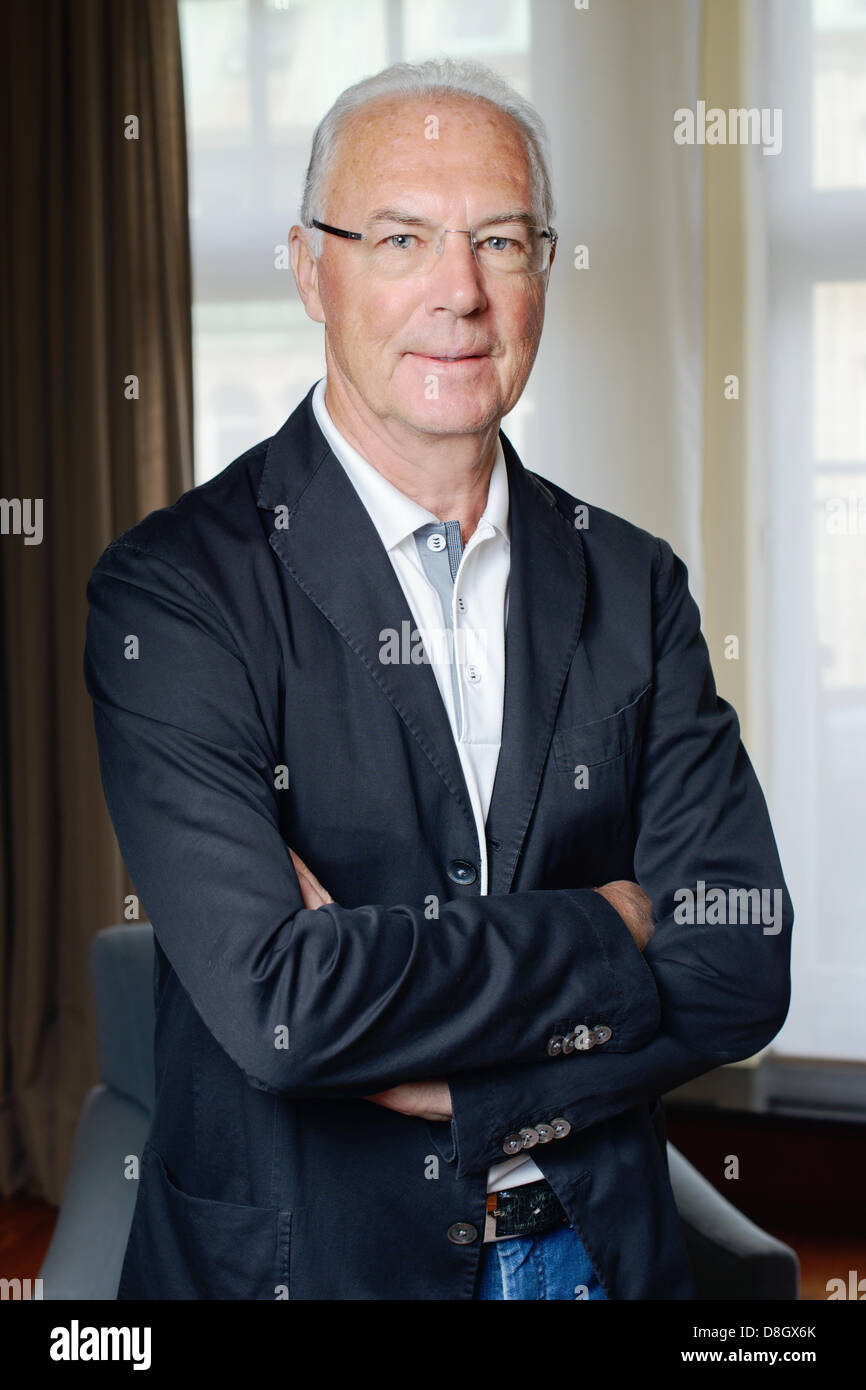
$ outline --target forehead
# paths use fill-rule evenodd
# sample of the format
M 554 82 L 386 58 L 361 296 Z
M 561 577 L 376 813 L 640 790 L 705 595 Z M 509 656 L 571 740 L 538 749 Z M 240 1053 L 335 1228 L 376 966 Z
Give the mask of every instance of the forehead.
M 436 215 L 456 202 L 470 204 L 472 214 L 521 207 L 534 212 L 532 178 L 524 137 L 514 120 L 489 102 L 444 95 L 384 98 L 363 107 L 349 118 L 338 139 L 324 194 L 333 208 L 359 215 L 386 202 Z

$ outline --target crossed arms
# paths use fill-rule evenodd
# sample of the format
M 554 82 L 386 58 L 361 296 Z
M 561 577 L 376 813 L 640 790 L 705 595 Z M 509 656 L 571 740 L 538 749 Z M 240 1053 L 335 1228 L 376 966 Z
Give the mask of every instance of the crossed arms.
M 446 1079 L 435 1078 L 430 1080 L 403 1083 L 365 1098 L 382 1106 L 406 1115 L 437 1122 L 448 1121 L 454 1116 L 450 1090 Z M 654 928 L 650 901 L 638 884 L 624 880 L 618 880 L 594 889 L 607 898 L 620 914 L 640 950 L 644 950 L 652 936 Z M 289 849 L 306 908 L 315 909 L 334 900 L 295 852 Z

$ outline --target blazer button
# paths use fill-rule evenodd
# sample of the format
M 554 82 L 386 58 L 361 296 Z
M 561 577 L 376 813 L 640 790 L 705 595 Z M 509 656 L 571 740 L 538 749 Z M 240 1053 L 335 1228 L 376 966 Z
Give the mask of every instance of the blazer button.
M 554 1137 L 558 1139 L 566 1137 L 571 1131 L 572 1127 L 569 1121 L 562 1117 L 557 1117 L 550 1122 L 554 1133 Z
M 467 1222 L 457 1222 L 448 1227 L 447 1233 L 449 1240 L 458 1244 L 466 1244 L 471 1243 L 477 1239 L 478 1235 L 478 1230 L 475 1225 Z
M 596 1044 L 601 1044 L 606 1043 L 612 1035 L 612 1031 L 608 1025 L 598 1025 L 594 1031 Z
M 532 1147 L 538 1143 L 539 1137 L 536 1129 L 531 1127 L 525 1127 L 519 1132 L 523 1148 L 527 1149 Z
M 477 878 L 477 871 L 475 865 L 468 861 L 456 859 L 449 862 L 447 866 L 447 875 L 453 882 L 463 885 L 473 884 Z
M 549 1142 L 555 1137 L 553 1129 L 551 1125 L 544 1123 L 538 1123 L 534 1127 L 538 1137 L 538 1142 L 543 1144 Z
M 562 1051 L 564 1055 L 569 1055 L 574 1052 L 575 1044 L 575 1034 L 573 1030 L 563 1037 L 562 1044 Z
M 560 1055 L 563 1050 L 563 1046 L 564 1040 L 562 1035 L 553 1035 L 549 1040 L 547 1046 L 547 1054 L 552 1057 Z
M 513 1156 L 523 1150 L 523 1142 L 520 1134 L 513 1132 L 507 1136 L 502 1145 L 502 1151 L 509 1156 Z
M 589 1051 L 595 1044 L 595 1040 L 594 1031 L 588 1029 L 585 1025 L 581 1025 L 575 1032 L 575 1048 L 582 1051 Z

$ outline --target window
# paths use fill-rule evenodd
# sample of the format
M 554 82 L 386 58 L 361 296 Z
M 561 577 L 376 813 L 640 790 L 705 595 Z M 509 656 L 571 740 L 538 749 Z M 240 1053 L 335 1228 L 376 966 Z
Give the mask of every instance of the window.
M 767 360 L 770 364 L 767 404 L 771 485 L 768 493 L 770 688 L 773 823 L 796 912 L 794 936 L 794 996 L 788 1022 L 772 1046 L 775 1051 L 812 1057 L 866 1060 L 863 1014 L 866 968 L 862 881 L 866 787 L 866 2 L 857 0 L 772 0 L 765 8 L 761 85 L 769 105 L 784 109 L 784 148 L 767 173 L 766 242 L 768 274 Z

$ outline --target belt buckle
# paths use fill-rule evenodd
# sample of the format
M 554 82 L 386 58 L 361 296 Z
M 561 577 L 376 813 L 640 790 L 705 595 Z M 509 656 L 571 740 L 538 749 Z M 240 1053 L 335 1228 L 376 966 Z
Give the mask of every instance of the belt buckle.
M 501 1234 L 497 1233 L 497 1216 L 506 1214 L 498 1208 L 498 1200 L 503 1193 L 510 1190 L 505 1188 L 495 1192 L 487 1194 L 483 1243 L 487 1243 L 497 1240 L 519 1238 L 523 1235 L 531 1236 L 535 1234 L 542 1234 L 550 1230 L 555 1229 L 555 1225 L 545 1225 L 542 1231 L 536 1232 L 528 1231 L 524 1232 Z M 555 1199 L 555 1195 L 547 1182 L 543 1181 L 539 1184 L 532 1184 L 539 1187 L 544 1191 L 544 1195 Z M 555 1201 L 555 1205 L 560 1207 L 562 1214 L 562 1225 L 568 1220 L 566 1214 L 561 1208 L 560 1204 Z
M 496 1217 L 501 1214 L 497 1206 L 498 1192 L 487 1193 L 484 1231 L 483 1236 L 483 1243 L 488 1243 L 500 1239 L 507 1239 L 508 1237 L 498 1237 L 496 1233 Z

